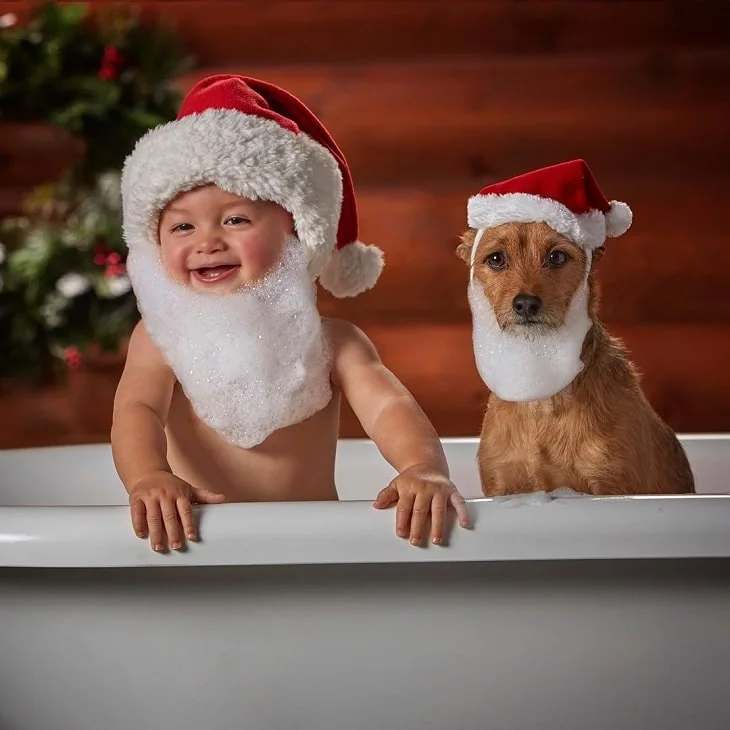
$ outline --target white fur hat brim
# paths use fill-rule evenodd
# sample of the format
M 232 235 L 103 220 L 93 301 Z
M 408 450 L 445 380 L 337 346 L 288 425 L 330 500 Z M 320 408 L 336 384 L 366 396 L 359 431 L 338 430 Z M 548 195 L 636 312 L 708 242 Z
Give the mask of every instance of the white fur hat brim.
M 610 210 L 605 214 L 599 210 L 594 210 L 581 214 L 575 214 L 563 204 L 554 200 L 527 193 L 473 195 L 468 202 L 468 226 L 477 229 L 486 229 L 513 222 L 543 222 L 575 243 L 590 250 L 600 247 L 604 244 L 606 237 L 618 237 L 628 230 L 632 222 L 632 213 L 627 204 L 612 200 Z
M 214 184 L 223 190 L 250 199 L 263 199 L 277 203 L 293 215 L 297 236 L 309 250 L 309 272 L 314 279 L 328 266 L 322 284 L 337 296 L 352 296 L 371 287 L 382 269 L 382 252 L 358 242 L 346 245 L 338 252 L 335 247 L 342 200 L 342 176 L 337 162 L 327 149 L 305 134 L 291 132 L 274 121 L 232 110 L 212 109 L 165 124 L 152 130 L 142 137 L 125 163 L 122 178 L 124 236 L 130 250 L 140 246 L 158 246 L 158 229 L 160 213 L 166 205 L 181 193 L 206 184 Z

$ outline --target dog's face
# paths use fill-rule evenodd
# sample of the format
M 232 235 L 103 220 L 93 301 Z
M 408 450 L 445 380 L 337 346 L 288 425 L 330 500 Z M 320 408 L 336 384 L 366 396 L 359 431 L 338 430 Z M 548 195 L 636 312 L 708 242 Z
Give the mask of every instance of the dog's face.
M 491 305 L 498 323 L 503 330 L 535 334 L 562 326 L 571 301 L 585 274 L 586 254 L 582 249 L 543 223 L 507 223 L 485 231 L 479 243 L 474 260 L 474 280 L 481 286 Z M 469 267 L 476 231 L 472 229 L 463 234 L 457 254 Z

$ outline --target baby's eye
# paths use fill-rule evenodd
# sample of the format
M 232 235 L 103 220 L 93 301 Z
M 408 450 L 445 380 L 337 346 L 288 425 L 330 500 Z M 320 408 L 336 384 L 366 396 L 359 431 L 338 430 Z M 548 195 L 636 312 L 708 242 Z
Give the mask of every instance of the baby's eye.
M 231 225 L 239 225 L 245 223 L 250 223 L 250 220 L 242 216 L 231 216 L 226 219 L 225 223 Z
M 183 232 L 193 230 L 193 225 L 188 223 L 179 223 L 172 227 L 171 232 Z

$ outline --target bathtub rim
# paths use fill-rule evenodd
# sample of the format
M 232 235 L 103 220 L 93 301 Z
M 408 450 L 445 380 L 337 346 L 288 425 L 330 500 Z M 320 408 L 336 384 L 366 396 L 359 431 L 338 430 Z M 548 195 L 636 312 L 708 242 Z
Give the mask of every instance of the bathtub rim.
M 127 505 L 47 506 L 0 506 L 0 567 L 94 568 L 234 565 L 278 565 L 545 560 L 701 558 L 730 558 L 730 494 L 683 495 L 544 498 L 543 503 L 530 503 L 531 498 L 467 499 L 469 510 L 476 523 L 472 530 L 453 527 L 448 546 L 414 547 L 394 535 L 394 510 L 374 511 L 370 499 L 333 502 L 254 503 L 198 506 L 194 510 L 200 518 L 203 541 L 184 552 L 152 553 L 148 542 L 133 536 Z M 730 434 L 677 434 L 682 441 L 730 442 Z M 108 443 L 69 446 L 54 446 L 12 450 L 18 454 L 59 449 L 110 448 Z M 444 446 L 464 444 L 476 452 L 479 437 L 444 437 Z M 366 439 L 347 439 L 353 447 L 370 441 Z
M 468 531 L 453 525 L 448 546 L 415 547 L 394 535 L 394 510 L 375 511 L 369 502 L 254 503 L 198 506 L 195 511 L 201 516 L 203 541 L 182 552 L 153 553 L 148 542 L 133 535 L 126 506 L 48 507 L 0 507 L 0 568 L 128 568 L 233 565 L 313 565 L 441 562 L 477 562 L 694 558 L 730 558 L 730 495 L 674 495 L 656 497 L 570 497 L 546 498 L 537 504 L 524 498 L 474 499 L 467 501 L 475 525 Z

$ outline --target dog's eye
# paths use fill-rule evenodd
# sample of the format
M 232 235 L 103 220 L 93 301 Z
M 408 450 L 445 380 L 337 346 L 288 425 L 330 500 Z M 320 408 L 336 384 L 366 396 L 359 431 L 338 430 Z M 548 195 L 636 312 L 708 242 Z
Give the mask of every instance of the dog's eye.
M 489 267 L 495 270 L 502 269 L 506 264 L 506 259 L 504 253 L 500 251 L 496 251 L 491 253 L 487 255 L 484 261 Z
M 554 268 L 558 268 L 562 266 L 567 262 L 568 258 L 567 254 L 563 250 L 556 249 L 551 251 L 548 257 L 548 263 L 550 267 Z

